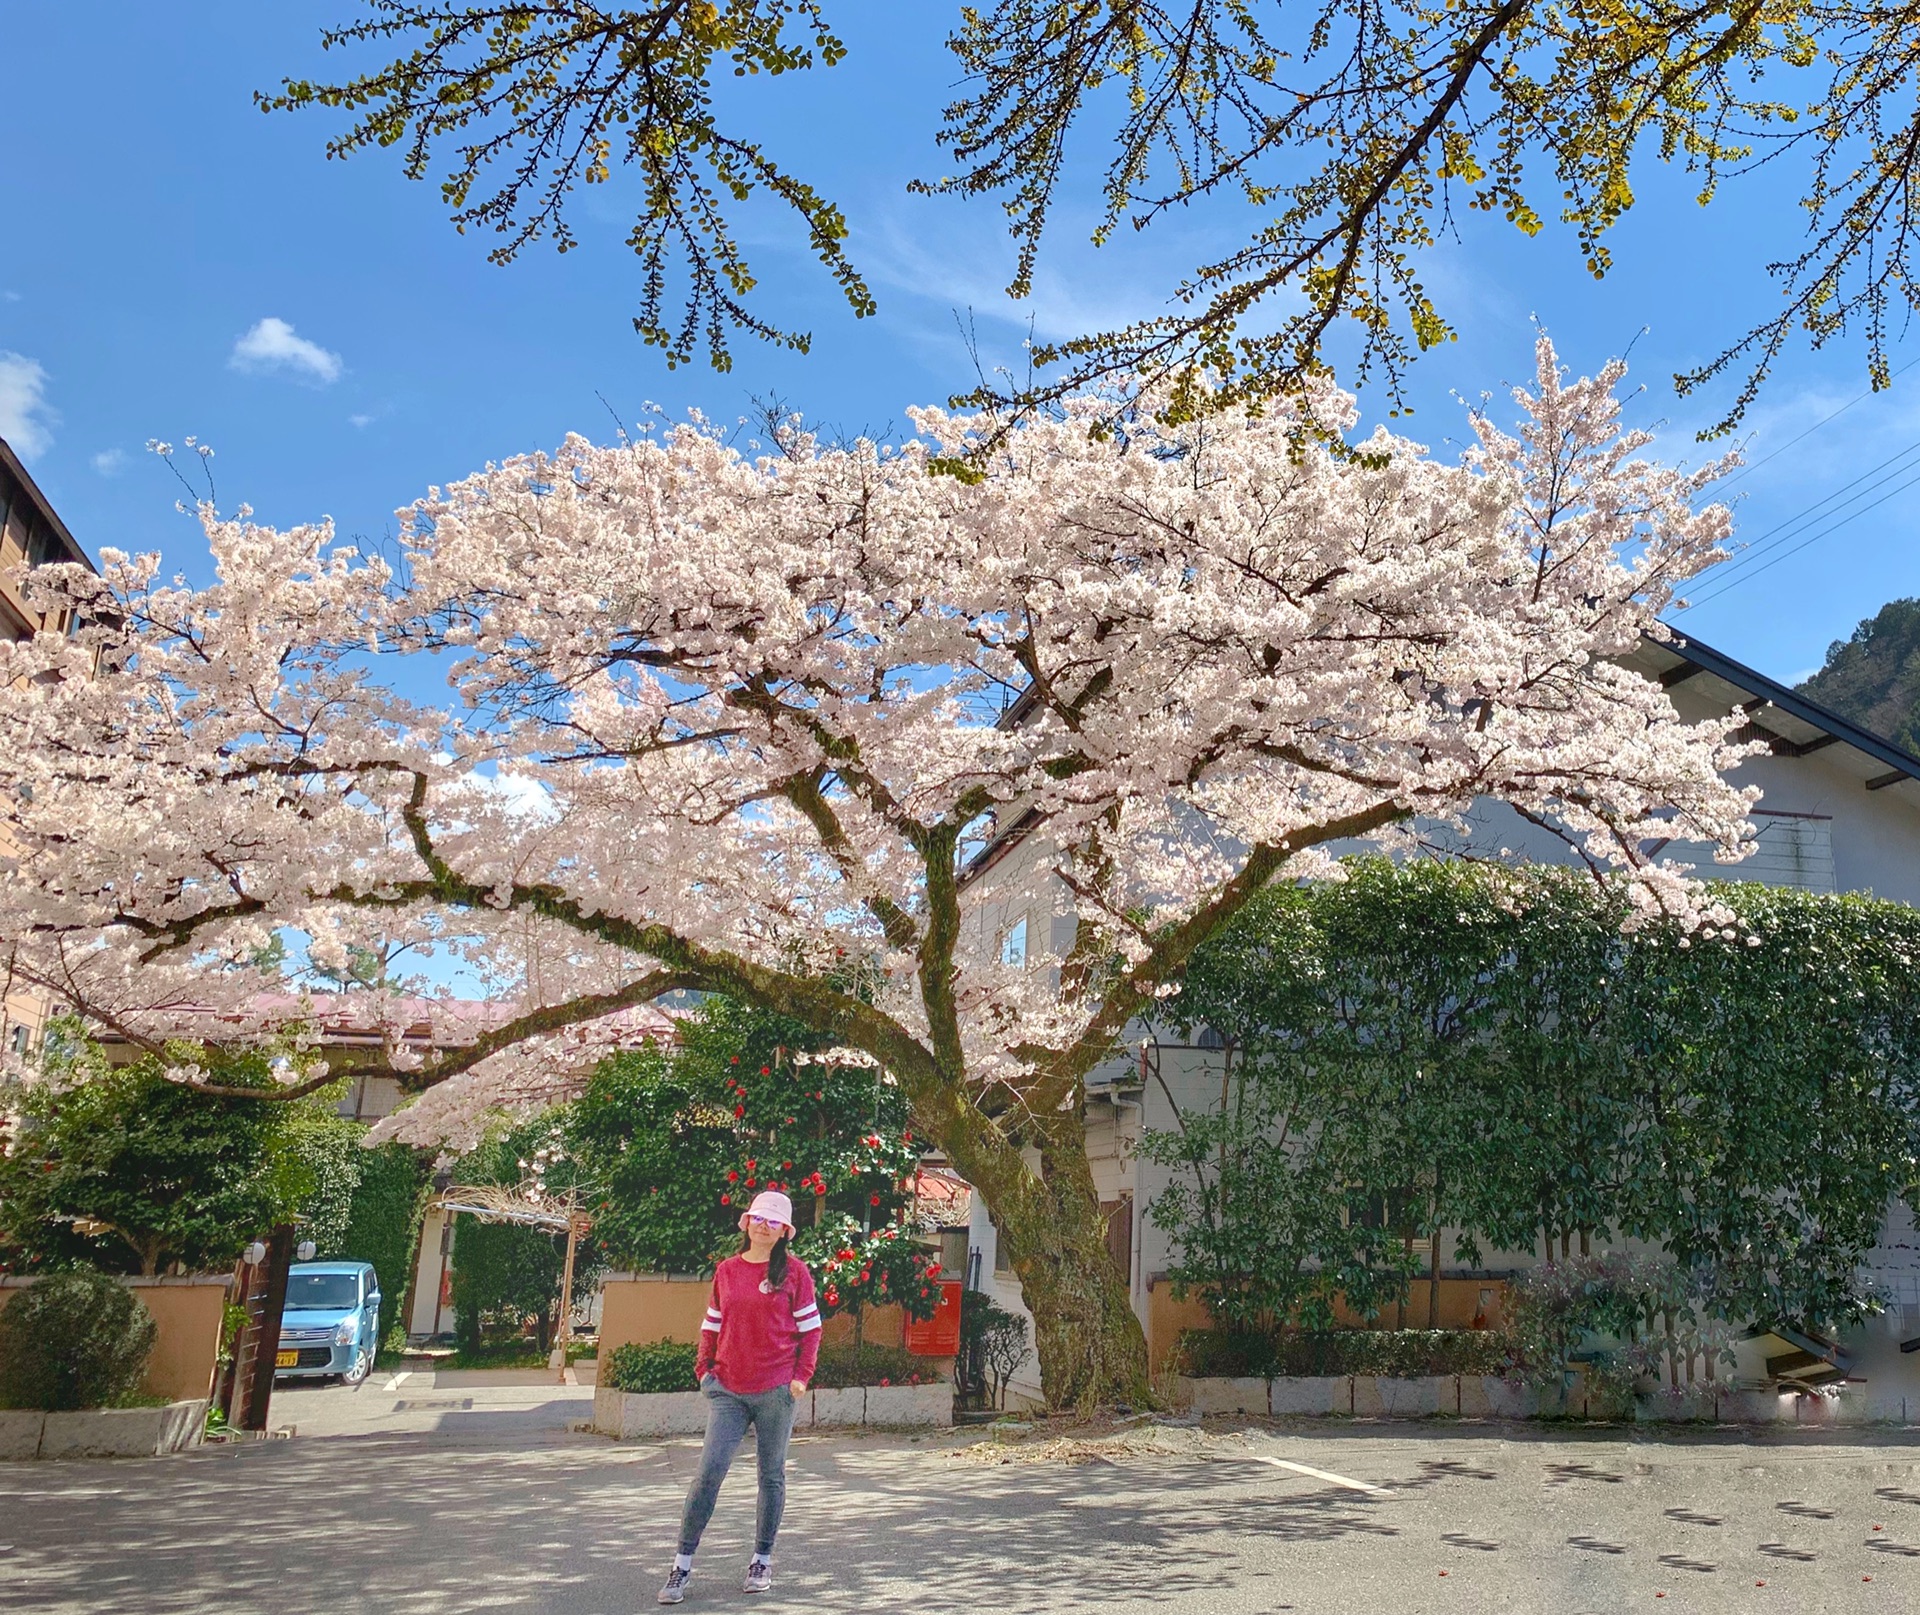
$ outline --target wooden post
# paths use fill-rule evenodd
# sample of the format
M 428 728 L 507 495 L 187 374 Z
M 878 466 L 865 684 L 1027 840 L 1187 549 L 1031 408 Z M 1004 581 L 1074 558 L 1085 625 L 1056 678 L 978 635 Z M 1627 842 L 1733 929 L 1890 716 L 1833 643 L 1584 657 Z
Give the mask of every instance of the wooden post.
M 290 1265 L 293 1259 L 294 1229 L 289 1223 L 274 1228 L 266 1240 L 267 1252 L 264 1262 L 253 1269 L 247 1302 L 250 1318 L 242 1337 L 248 1348 L 245 1360 L 236 1364 L 235 1400 L 238 1404 L 237 1428 L 263 1433 L 267 1428 Z
M 567 1227 L 567 1240 L 563 1270 L 562 1291 L 555 1349 L 549 1366 L 557 1371 L 557 1383 L 566 1383 L 567 1352 L 572 1340 L 571 1313 L 573 1282 L 577 1244 L 580 1228 L 577 1210 L 577 1191 L 570 1191 L 566 1205 Z

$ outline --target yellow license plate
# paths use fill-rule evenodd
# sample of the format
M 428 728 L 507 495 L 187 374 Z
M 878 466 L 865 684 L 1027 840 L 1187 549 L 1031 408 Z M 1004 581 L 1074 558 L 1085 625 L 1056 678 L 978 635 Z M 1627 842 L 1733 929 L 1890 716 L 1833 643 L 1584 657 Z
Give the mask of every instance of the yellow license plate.
M 282 1350 L 277 1353 L 276 1362 L 276 1368 L 290 1368 L 296 1366 L 298 1361 L 298 1350 Z

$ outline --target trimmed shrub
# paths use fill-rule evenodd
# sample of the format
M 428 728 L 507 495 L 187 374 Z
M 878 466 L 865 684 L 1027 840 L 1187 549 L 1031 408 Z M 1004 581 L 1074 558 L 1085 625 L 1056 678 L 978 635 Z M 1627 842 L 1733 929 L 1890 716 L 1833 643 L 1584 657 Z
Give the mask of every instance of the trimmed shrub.
M 132 1291 L 103 1273 L 78 1271 L 50 1276 L 15 1294 L 0 1311 L 0 1404 L 15 1408 L 63 1411 L 117 1406 L 136 1395 L 158 1332 L 149 1311 Z
M 649 1344 L 629 1342 L 615 1349 L 603 1364 L 598 1382 L 623 1392 L 654 1394 L 691 1391 L 697 1388 L 694 1373 L 696 1345 L 663 1339 Z
M 823 1347 L 812 1383 L 818 1389 L 838 1389 L 862 1386 L 921 1384 L 939 1382 L 942 1377 L 930 1367 L 928 1360 L 899 1347 L 868 1344 L 860 1347 L 857 1357 L 852 1345 Z
M 1248 1331 L 1186 1331 L 1176 1352 L 1179 1371 L 1191 1377 L 1304 1377 L 1360 1375 L 1413 1378 L 1435 1375 L 1491 1375 L 1507 1372 L 1508 1348 L 1501 1336 L 1483 1330 L 1371 1330 L 1299 1332 L 1276 1337 Z

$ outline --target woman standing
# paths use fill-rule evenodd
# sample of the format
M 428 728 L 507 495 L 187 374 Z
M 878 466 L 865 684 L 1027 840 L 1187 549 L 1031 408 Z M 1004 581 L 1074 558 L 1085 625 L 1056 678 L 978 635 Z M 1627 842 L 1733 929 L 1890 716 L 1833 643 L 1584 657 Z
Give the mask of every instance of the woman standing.
M 669 1605 L 683 1600 L 695 1552 L 747 1426 L 755 1429 L 758 1476 L 757 1542 L 742 1585 L 746 1593 L 772 1589 L 770 1560 L 784 1505 L 786 1455 L 797 1402 L 806 1392 L 818 1358 L 821 1326 L 813 1278 L 805 1264 L 789 1256 L 793 1209 L 786 1194 L 769 1191 L 758 1194 L 739 1222 L 746 1239 L 740 1252 L 718 1265 L 696 1357 L 696 1377 L 710 1404 L 701 1464 L 686 1501 L 676 1559 L 657 1601 Z

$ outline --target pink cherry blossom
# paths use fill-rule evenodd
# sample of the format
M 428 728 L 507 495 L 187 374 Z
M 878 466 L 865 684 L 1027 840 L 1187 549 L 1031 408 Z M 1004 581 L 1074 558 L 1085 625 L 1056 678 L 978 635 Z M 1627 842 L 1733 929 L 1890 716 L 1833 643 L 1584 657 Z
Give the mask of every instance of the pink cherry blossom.
M 1664 469 L 1619 422 L 1619 366 L 1569 383 L 1545 341 L 1513 434 L 1476 419 L 1474 446 L 1452 461 L 1382 429 L 1356 437 L 1352 400 L 1326 384 L 1301 401 L 1167 425 L 1150 393 L 1118 433 L 1097 429 L 1110 403 L 1083 399 L 1008 435 L 978 479 L 947 474 L 988 423 L 923 409 L 907 446 L 822 444 L 795 425 L 756 453 L 699 420 L 614 448 L 576 438 L 435 490 L 402 514 L 403 557 L 360 553 L 324 524 L 282 529 L 201 512 L 218 574 L 204 589 L 164 575 L 157 557 L 104 552 L 100 577 L 55 567 L 35 580 L 87 612 L 81 633 L 0 646 L 0 836 L 21 850 L 0 881 L 0 936 L 19 974 L 138 1039 L 178 1032 L 183 1005 L 216 1040 L 277 1042 L 292 1085 L 320 1075 L 305 1014 L 257 1007 L 285 983 L 260 950 L 291 934 L 318 966 L 374 945 L 440 950 L 498 981 L 514 1010 L 453 1054 L 420 1055 L 394 1038 L 362 1062 L 424 1091 L 380 1135 L 470 1143 L 496 1108 L 550 1102 L 632 1029 L 622 1020 L 674 987 L 729 990 L 802 1016 L 918 1095 L 995 1083 L 1055 1107 L 1151 1001 L 1172 990 L 1190 950 L 1266 881 L 1332 873 L 1327 848 L 1505 801 L 1630 882 L 1644 911 L 1692 912 L 1692 887 L 1642 849 L 1673 839 L 1739 854 L 1751 795 L 1727 784 L 1736 721 L 1682 722 L 1660 685 L 1619 665 L 1685 581 L 1718 558 L 1730 515 L 1702 496 L 1721 468 Z M 1020 825 L 1075 918 L 1065 930 L 1102 971 L 1064 970 L 1059 935 L 1036 935 L 1018 963 L 962 941 L 971 893 L 957 872 L 992 836 Z

